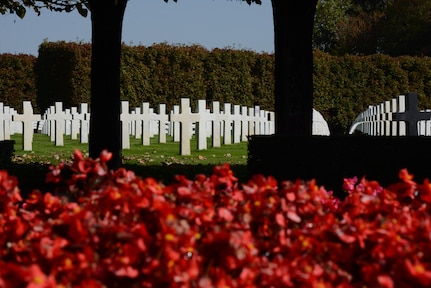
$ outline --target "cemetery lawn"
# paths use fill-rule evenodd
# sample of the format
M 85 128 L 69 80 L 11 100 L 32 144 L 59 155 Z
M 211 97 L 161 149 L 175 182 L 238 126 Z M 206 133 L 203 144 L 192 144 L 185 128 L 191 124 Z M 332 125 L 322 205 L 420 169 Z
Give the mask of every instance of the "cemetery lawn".
M 211 138 L 208 138 L 208 149 L 198 151 L 195 137 L 191 141 L 191 156 L 179 156 L 179 142 L 173 142 L 171 137 L 167 136 L 167 144 L 158 144 L 157 136 L 152 138 L 150 146 L 143 146 L 140 139 L 130 138 L 130 150 L 125 148 L 122 152 L 123 158 L 123 166 L 128 170 L 134 171 L 140 177 L 152 177 L 166 184 L 172 183 L 176 174 L 184 175 L 192 179 L 198 174 L 210 175 L 214 165 L 229 163 L 234 174 L 238 178 L 240 183 L 244 183 L 248 179 L 247 166 L 248 142 L 243 142 L 236 144 L 226 145 L 216 148 L 211 147 Z M 50 140 L 48 135 L 40 134 L 34 134 L 33 151 L 23 151 L 21 134 L 11 135 L 11 140 L 15 141 L 15 151 L 11 166 L 8 170 L 10 174 L 18 177 L 19 184 L 21 191 L 25 195 L 35 188 L 47 191 L 51 188 L 45 184 L 45 177 L 50 165 L 55 165 L 61 162 L 71 163 L 73 151 L 78 148 L 84 155 L 88 155 L 88 144 L 82 144 L 77 140 L 71 140 L 70 136 L 64 135 L 64 146 L 56 146 Z

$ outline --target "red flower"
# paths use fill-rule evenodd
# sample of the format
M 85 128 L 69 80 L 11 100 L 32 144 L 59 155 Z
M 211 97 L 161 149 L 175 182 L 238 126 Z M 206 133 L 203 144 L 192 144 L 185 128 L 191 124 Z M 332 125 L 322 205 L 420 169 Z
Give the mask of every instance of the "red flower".
M 26 278 L 28 282 L 26 288 L 54 288 L 57 286 L 55 280 L 53 276 L 46 276 L 42 271 L 40 267 L 36 264 L 32 264 L 29 268 L 28 271 L 28 275 Z
M 409 259 L 405 259 L 404 263 L 407 269 L 407 272 L 419 283 L 427 287 L 431 284 L 431 270 L 427 270 L 423 263 L 416 259 L 412 259 L 414 260 L 412 261 Z

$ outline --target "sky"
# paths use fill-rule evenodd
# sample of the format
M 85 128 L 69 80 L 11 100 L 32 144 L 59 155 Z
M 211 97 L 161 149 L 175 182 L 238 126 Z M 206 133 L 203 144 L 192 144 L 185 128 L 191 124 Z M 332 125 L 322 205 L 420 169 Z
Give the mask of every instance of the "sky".
M 124 17 L 122 42 L 129 46 L 140 45 L 149 46 L 159 43 L 166 43 L 174 45 L 200 45 L 210 50 L 216 48 L 227 48 L 251 50 L 260 53 L 274 53 L 274 39 L 271 0 L 262 1 L 262 5 L 248 5 L 245 1 L 231 0 L 180 0 L 176 3 L 171 0 L 167 3 L 162 0 L 129 0 Z M 28 10 L 23 20 L 15 15 L 0 15 L 0 53 L 25 54 L 38 55 L 39 45 L 45 41 L 54 42 L 59 41 L 91 43 L 91 25 L 90 14 L 85 19 L 76 10 L 69 13 L 63 12 L 52 12 L 44 9 L 39 17 L 34 11 Z

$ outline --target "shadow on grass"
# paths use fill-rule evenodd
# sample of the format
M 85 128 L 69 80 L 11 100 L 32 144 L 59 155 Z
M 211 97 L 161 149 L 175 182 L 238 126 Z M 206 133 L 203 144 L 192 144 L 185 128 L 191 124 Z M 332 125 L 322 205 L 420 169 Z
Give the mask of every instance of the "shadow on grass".
M 21 190 L 21 194 L 24 198 L 34 189 L 38 189 L 44 192 L 50 191 L 52 187 L 45 183 L 46 174 L 49 172 L 49 166 L 51 165 L 36 163 L 11 163 L 6 169 L 10 175 L 16 176 L 18 180 L 18 186 Z
M 161 181 L 165 184 L 169 184 L 174 182 L 174 175 L 183 175 L 190 179 L 194 179 L 197 174 L 204 174 L 208 176 L 212 174 L 213 169 L 216 165 L 204 165 L 200 164 L 196 165 L 170 164 L 172 165 L 151 165 L 145 166 L 141 165 L 125 164 L 124 167 L 128 170 L 134 171 L 136 175 L 143 178 L 147 177 L 151 177 Z M 248 179 L 248 174 L 247 165 L 240 165 L 230 164 L 230 167 L 233 172 L 234 176 L 238 178 L 238 183 L 245 183 Z
M 138 176 L 144 178 L 151 177 L 167 185 L 175 182 L 174 175 L 183 175 L 190 179 L 194 179 L 197 174 L 203 174 L 210 176 L 215 165 L 184 165 L 180 164 L 164 165 L 150 165 L 124 164 L 123 167 L 134 172 Z M 9 174 L 17 177 L 21 194 L 24 198 L 34 189 L 38 189 L 43 192 L 52 192 L 54 188 L 52 184 L 47 184 L 45 181 L 46 175 L 49 171 L 49 165 L 47 165 L 36 163 L 12 163 L 7 169 Z M 230 165 L 231 169 L 237 178 L 239 183 L 245 183 L 248 179 L 247 165 Z

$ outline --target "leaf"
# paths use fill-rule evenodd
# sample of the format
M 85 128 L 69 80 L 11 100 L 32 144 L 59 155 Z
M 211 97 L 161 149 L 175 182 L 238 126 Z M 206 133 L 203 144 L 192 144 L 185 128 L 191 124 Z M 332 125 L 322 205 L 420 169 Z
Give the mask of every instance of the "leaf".
M 21 19 L 24 18 L 24 17 L 26 13 L 26 8 L 25 10 L 24 6 L 20 5 L 21 6 L 17 7 L 16 11 L 17 17 L 18 15 Z
M 349 235 L 345 234 L 341 229 L 337 229 L 335 232 L 336 234 L 339 238 L 341 240 L 344 242 L 349 244 L 354 242 L 356 241 L 356 237 Z
M 300 223 L 302 219 L 301 218 L 295 211 L 294 211 L 291 210 L 287 212 L 287 218 L 296 223 Z
M 76 7 L 80 15 L 84 17 L 87 17 L 88 13 L 88 10 L 87 9 L 83 7 L 81 3 L 79 3 Z
M 277 213 L 275 217 L 276 221 L 279 226 L 283 227 L 287 226 L 285 224 L 285 220 L 283 214 L 281 213 Z

